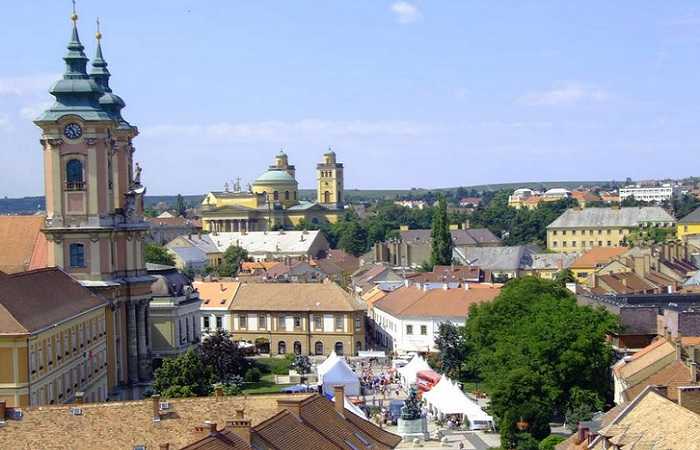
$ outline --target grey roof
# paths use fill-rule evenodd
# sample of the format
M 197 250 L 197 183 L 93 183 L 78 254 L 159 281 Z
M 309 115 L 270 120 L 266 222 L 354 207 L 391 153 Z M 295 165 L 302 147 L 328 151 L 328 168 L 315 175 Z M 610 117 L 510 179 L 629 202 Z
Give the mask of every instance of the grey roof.
M 253 184 L 257 184 L 259 183 L 264 184 L 273 183 L 296 184 L 297 182 L 286 170 L 276 169 L 270 169 L 257 178 Z
M 166 247 L 173 250 L 177 247 L 191 248 L 194 247 L 205 253 L 218 253 L 219 249 L 214 243 L 210 234 L 193 235 L 182 235 L 167 244 Z M 177 241 L 184 242 L 184 246 Z
M 515 271 L 519 269 L 524 265 L 531 261 L 532 255 L 541 251 L 537 246 L 531 245 L 522 245 L 520 246 L 484 247 L 475 247 L 455 248 L 453 253 L 455 258 L 460 264 L 469 265 L 478 265 L 482 270 L 491 271 Z
M 679 219 L 679 223 L 683 224 L 696 223 L 700 223 L 700 207 L 699 207 L 685 216 L 680 220 Z
M 501 242 L 490 230 L 483 228 L 473 229 L 450 230 L 453 242 L 455 246 L 474 245 L 490 243 L 499 243 Z M 399 232 L 400 236 L 403 241 L 416 243 L 421 242 L 429 242 L 431 238 L 431 229 L 420 229 L 418 230 L 403 230 Z
M 624 207 L 619 209 L 609 208 L 597 208 L 569 209 L 550 224 L 547 228 L 603 227 L 636 227 L 643 223 L 652 222 L 674 223 L 676 220 L 661 207 Z
M 194 263 L 208 262 L 207 254 L 201 249 L 197 247 L 174 247 L 168 249 L 175 253 L 181 260 L 187 264 Z
M 533 253 L 535 254 L 526 255 L 523 259 L 521 268 L 528 270 L 564 269 L 569 268 L 574 261 L 580 256 L 578 253 Z

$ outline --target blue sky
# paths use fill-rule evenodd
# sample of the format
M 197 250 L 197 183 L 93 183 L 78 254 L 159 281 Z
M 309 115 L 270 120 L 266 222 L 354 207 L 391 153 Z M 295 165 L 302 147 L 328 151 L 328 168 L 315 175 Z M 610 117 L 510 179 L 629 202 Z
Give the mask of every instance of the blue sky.
M 315 164 L 330 144 L 346 166 L 346 188 L 391 188 L 436 187 L 533 180 L 609 179 L 679 177 L 700 174 L 700 4 L 692 1 L 590 1 L 344 0 L 230 1 L 160 0 L 115 2 L 78 0 L 79 30 L 89 58 L 94 54 L 95 17 L 102 19 L 103 50 L 112 72 L 112 88 L 128 103 L 123 115 L 142 130 L 135 144 L 149 194 L 203 193 L 239 176 L 247 184 L 262 172 L 280 148 L 287 150 L 302 187 L 314 187 Z M 39 130 L 30 121 L 51 98 L 46 91 L 63 70 L 63 57 L 70 30 L 70 1 L 34 0 L 4 4 L 0 22 L 4 42 L 0 81 L 0 196 L 40 195 L 43 191 Z

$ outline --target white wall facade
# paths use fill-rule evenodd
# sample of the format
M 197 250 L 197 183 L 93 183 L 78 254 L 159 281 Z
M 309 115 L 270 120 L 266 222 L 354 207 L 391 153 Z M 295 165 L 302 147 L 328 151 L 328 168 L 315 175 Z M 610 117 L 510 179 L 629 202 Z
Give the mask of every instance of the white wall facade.
M 634 200 L 650 202 L 661 202 L 671 200 L 675 194 L 675 189 L 669 184 L 665 184 L 661 186 L 645 187 L 633 186 L 620 188 L 619 195 L 621 201 L 629 197 L 634 197 Z
M 376 338 L 391 351 L 401 354 L 411 352 L 430 352 L 437 351 L 435 344 L 435 337 L 441 323 L 448 322 L 458 326 L 464 326 L 465 318 L 461 317 L 396 317 L 376 307 L 372 311 L 372 315 L 375 325 Z

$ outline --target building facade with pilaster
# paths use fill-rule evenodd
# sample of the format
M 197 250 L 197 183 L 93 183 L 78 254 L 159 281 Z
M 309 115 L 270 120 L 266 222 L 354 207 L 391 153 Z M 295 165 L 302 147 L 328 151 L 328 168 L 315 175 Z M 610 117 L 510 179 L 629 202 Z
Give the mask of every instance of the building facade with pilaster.
M 88 60 L 78 34 L 76 13 L 72 15 L 73 26 L 67 53 L 64 57 L 66 68 L 62 78 L 55 83 L 50 91 L 56 101 L 33 122 L 40 128 L 44 164 L 46 216 L 43 232 L 48 242 L 48 265 L 60 268 L 93 292 L 111 302 L 106 317 L 108 380 L 111 398 L 129 396 L 127 389 L 149 381 L 152 377 L 148 312 L 153 278 L 148 275 L 144 264 L 143 243 L 149 228 L 143 217 L 143 197 L 146 191 L 141 181 L 141 169 L 134 161 L 133 139 L 138 135 L 138 129 L 122 117 L 123 100 L 113 93 L 109 85 L 110 74 L 102 54 L 101 35 L 98 30 L 95 56 L 89 74 L 87 70 Z

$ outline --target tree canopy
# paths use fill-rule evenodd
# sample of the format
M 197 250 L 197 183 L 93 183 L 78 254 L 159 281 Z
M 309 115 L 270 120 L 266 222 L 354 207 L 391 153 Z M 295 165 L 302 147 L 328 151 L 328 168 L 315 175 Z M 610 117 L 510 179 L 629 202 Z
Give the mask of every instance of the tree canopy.
M 453 245 L 449 228 L 449 223 L 448 219 L 446 199 L 441 193 L 438 197 L 438 206 L 434 209 L 431 236 L 431 263 L 433 266 L 438 265 L 450 265 L 452 261 L 452 253 Z
M 165 247 L 158 245 L 154 243 L 147 243 L 144 248 L 144 257 L 146 263 L 158 264 L 171 266 L 175 266 L 175 261 L 173 257 L 167 250 Z
M 249 259 L 247 251 L 239 246 L 230 245 L 224 253 L 221 264 L 217 268 L 218 274 L 223 277 L 235 277 L 239 272 L 241 263 Z
M 171 398 L 197 396 L 206 396 L 211 392 L 214 381 L 213 371 L 204 364 L 197 351 L 190 350 L 185 353 L 174 358 L 165 359 L 160 367 L 155 371 L 153 387 L 154 391 L 167 398 Z
M 247 362 L 228 331 L 221 329 L 217 329 L 216 331 L 203 339 L 199 349 L 199 354 L 204 365 L 211 368 L 215 380 L 220 383 L 227 383 L 232 376 L 239 376 L 244 373 L 248 367 Z
M 516 446 L 520 430 L 516 429 L 516 422 L 523 418 L 528 424 L 527 432 L 537 439 L 542 439 L 549 434 L 549 420 L 554 411 L 564 412 L 568 408 L 581 410 L 581 403 L 597 403 L 611 398 L 612 390 L 609 367 L 612 363 L 613 354 L 605 336 L 619 327 L 617 318 L 601 308 L 579 307 L 573 295 L 558 283 L 533 277 L 524 277 L 509 281 L 494 301 L 473 306 L 462 330 L 464 337 L 461 350 L 466 355 L 463 368 L 467 377 L 482 380 L 491 395 L 490 412 L 499 419 L 503 443 Z

